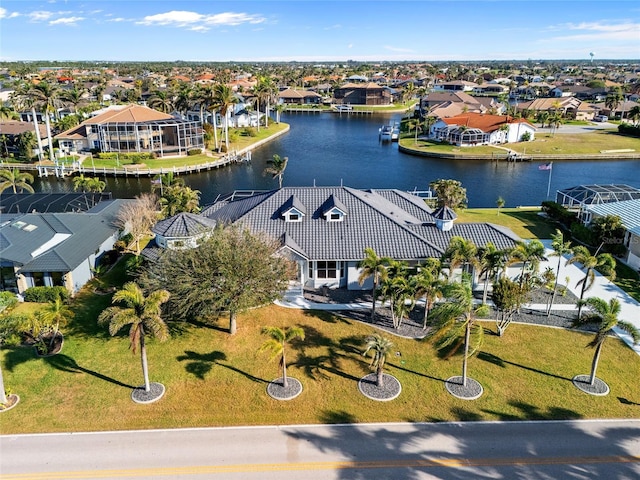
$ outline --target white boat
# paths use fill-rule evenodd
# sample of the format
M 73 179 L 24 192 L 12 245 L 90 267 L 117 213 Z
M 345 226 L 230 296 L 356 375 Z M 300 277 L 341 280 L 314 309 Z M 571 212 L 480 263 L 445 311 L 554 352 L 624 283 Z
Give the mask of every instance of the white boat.
M 340 105 L 334 105 L 333 107 L 336 111 L 341 112 L 351 112 L 353 111 L 353 107 L 350 105 L 344 105 L 338 104 Z
M 392 128 L 391 139 L 393 141 L 398 141 L 399 139 L 400 130 L 400 126 L 397 122 L 395 122 Z
M 384 142 L 386 141 L 390 141 L 392 140 L 392 136 L 393 128 L 391 125 L 383 125 L 379 130 L 379 140 Z

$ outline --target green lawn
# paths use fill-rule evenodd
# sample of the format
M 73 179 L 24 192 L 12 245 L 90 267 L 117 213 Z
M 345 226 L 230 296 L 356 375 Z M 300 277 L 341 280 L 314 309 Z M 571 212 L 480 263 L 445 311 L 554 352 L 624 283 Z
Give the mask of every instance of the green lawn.
M 540 208 L 501 208 L 499 215 L 497 209 L 468 209 L 457 212 L 459 222 L 487 222 L 501 225 L 510 228 L 515 234 L 524 239 L 541 238 L 541 239 L 550 238 L 551 234 L 555 232 L 556 227 L 547 220 L 539 215 Z
M 571 134 L 564 134 L 561 127 L 558 133 L 554 135 L 545 134 L 537 135 L 535 140 L 530 142 L 510 143 L 500 148 L 488 146 L 467 147 L 463 148 L 452 145 L 446 145 L 419 139 L 416 144 L 414 136 L 409 134 L 405 137 L 400 139 L 400 144 L 404 147 L 427 153 L 442 154 L 454 154 L 462 156 L 472 156 L 485 155 L 489 158 L 493 155 L 503 157 L 507 154 L 504 147 L 526 155 L 536 154 L 543 155 L 563 154 L 578 155 L 599 154 L 604 150 L 629 149 L 640 151 L 640 139 L 621 135 L 615 130 L 608 130 L 591 133 Z
M 592 397 L 577 390 L 569 381 L 574 375 L 589 372 L 593 350 L 585 347 L 591 335 L 569 331 L 525 325 L 512 325 L 502 339 L 495 336 L 492 321 L 485 324 L 489 334 L 480 355 L 470 360 L 469 375 L 481 382 L 486 391 L 480 399 L 471 402 L 455 399 L 444 390 L 443 380 L 461 372 L 461 358 L 441 359 L 427 341 L 393 338 L 398 353 L 388 359 L 388 371 L 401 381 L 403 390 L 399 398 L 386 404 L 367 399 L 357 390 L 357 379 L 369 372 L 367 359 L 361 355 L 364 337 L 373 331 L 372 327 L 325 312 L 293 310 L 268 305 L 239 316 L 239 333 L 230 337 L 224 330 L 228 319 L 201 325 L 171 324 L 172 338 L 164 344 L 150 339 L 148 346 L 151 380 L 162 382 L 168 388 L 165 397 L 155 404 L 142 406 L 130 401 L 131 388 L 142 383 L 139 356 L 130 353 L 126 331 L 114 338 L 95 323 L 99 312 L 110 304 L 109 295 L 94 295 L 88 287 L 74 300 L 75 320 L 64 329 L 65 343 L 61 354 L 47 358 L 35 358 L 32 348 L 3 348 L 2 359 L 6 387 L 22 397 L 18 407 L 1 415 L 1 433 L 77 431 L 305 423 L 594 418 L 637 418 L 639 357 L 618 339 L 611 338 L 604 349 L 598 375 L 609 383 L 613 392 L 608 397 Z M 307 340 L 294 342 L 288 356 L 290 364 L 289 374 L 301 380 L 305 389 L 297 399 L 287 402 L 274 401 L 266 393 L 267 382 L 279 376 L 278 364 L 257 351 L 266 338 L 259 332 L 265 325 L 299 325 L 305 329 Z M 121 284 L 125 279 L 121 263 L 102 280 Z

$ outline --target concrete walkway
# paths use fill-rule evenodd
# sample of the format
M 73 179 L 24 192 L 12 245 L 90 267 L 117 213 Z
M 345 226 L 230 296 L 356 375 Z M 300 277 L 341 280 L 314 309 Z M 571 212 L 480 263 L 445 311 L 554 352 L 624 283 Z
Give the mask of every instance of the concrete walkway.
M 628 322 L 640 329 L 640 303 L 610 281 L 605 277 L 596 272 L 595 280 L 591 288 L 585 292 L 585 299 L 591 297 L 598 297 L 608 301 L 612 298 L 618 298 L 621 304 L 621 313 L 619 318 Z M 277 305 L 287 308 L 292 308 L 312 310 L 337 311 L 371 309 L 371 302 L 366 302 L 347 304 L 337 304 L 315 303 L 305 299 L 299 287 L 286 292 L 282 300 L 276 301 Z M 581 289 L 575 284 L 585 276 L 580 264 L 565 265 L 569 256 L 565 256 L 561 261 L 559 275 L 559 284 L 563 285 L 567 276 L 570 280 L 568 286 L 569 290 L 579 298 Z M 556 273 L 558 258 L 552 256 L 551 240 L 540 240 L 545 246 L 545 255 L 548 260 L 540 263 L 540 271 L 544 271 L 547 267 L 551 267 Z M 640 344 L 634 345 L 631 336 L 616 328 L 614 332 L 640 356 Z M 554 310 L 577 311 L 577 306 L 569 304 L 555 304 Z M 535 310 L 546 310 L 547 304 L 528 304 L 523 307 Z

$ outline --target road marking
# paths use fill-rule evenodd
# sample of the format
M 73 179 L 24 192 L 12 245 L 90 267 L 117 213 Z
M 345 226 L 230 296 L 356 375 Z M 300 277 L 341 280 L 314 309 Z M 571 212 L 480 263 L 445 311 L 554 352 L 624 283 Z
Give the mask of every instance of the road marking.
M 640 463 L 640 456 L 622 455 L 610 456 L 567 457 L 546 458 L 526 457 L 522 458 L 468 459 L 415 459 L 353 462 L 349 461 L 255 464 L 220 465 L 126 469 L 31 473 L 19 474 L 0 474 L 0 480 L 61 480 L 130 477 L 155 477 L 181 475 L 200 475 L 286 471 L 327 470 L 405 468 L 447 468 L 517 466 L 573 464 L 581 465 L 592 464 Z

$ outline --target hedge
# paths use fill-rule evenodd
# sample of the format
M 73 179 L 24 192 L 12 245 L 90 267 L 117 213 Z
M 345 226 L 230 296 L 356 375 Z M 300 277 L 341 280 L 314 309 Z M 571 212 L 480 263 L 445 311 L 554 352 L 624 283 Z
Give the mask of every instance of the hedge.
M 28 288 L 24 293 L 24 300 L 27 302 L 44 303 L 53 302 L 59 298 L 65 302 L 69 297 L 69 293 L 65 287 L 59 286 L 39 286 Z
M 640 137 L 640 126 L 633 125 L 626 123 L 621 123 L 618 127 L 618 131 L 622 134 L 636 137 Z

